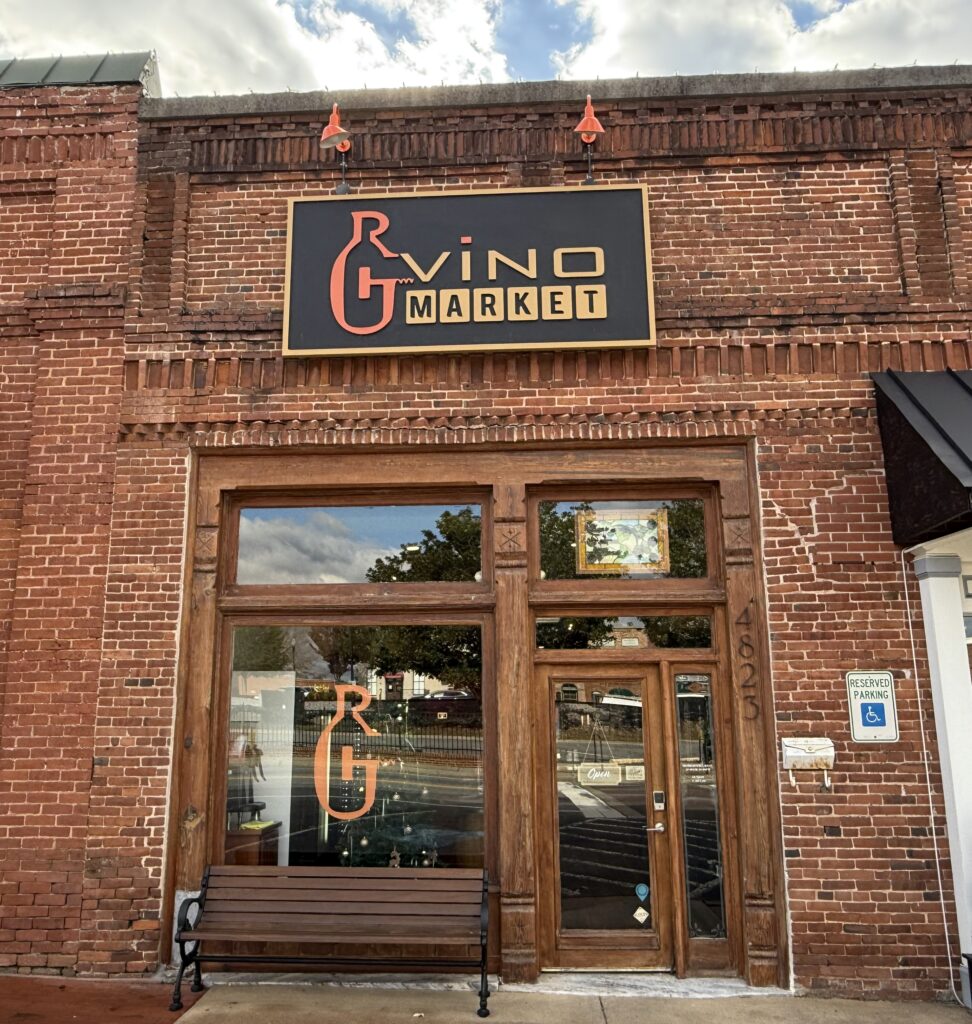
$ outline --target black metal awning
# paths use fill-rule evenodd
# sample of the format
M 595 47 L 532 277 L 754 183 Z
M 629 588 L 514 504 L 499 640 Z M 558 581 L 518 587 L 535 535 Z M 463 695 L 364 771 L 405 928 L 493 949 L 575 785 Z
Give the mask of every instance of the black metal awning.
M 889 371 L 873 374 L 887 479 L 894 542 L 906 546 L 928 541 L 972 526 L 972 371 L 902 372 Z

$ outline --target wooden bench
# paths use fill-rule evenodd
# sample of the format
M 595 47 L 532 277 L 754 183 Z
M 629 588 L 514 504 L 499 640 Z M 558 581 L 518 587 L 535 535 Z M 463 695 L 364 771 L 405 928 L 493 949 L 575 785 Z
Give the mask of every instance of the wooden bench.
M 488 912 L 486 872 L 468 869 L 351 868 L 210 866 L 204 875 L 199 896 L 184 900 L 178 911 L 176 937 L 181 960 L 169 1010 L 182 1009 L 181 984 L 186 969 L 193 967 L 192 991 L 202 991 L 201 962 L 460 967 L 480 967 L 479 1017 L 488 1017 L 487 946 Z M 214 952 L 205 951 L 215 943 L 305 946 L 333 945 L 341 948 L 333 955 Z M 360 947 L 389 946 L 425 947 L 427 955 L 399 957 L 394 955 L 370 956 Z M 440 949 L 456 952 L 443 958 Z

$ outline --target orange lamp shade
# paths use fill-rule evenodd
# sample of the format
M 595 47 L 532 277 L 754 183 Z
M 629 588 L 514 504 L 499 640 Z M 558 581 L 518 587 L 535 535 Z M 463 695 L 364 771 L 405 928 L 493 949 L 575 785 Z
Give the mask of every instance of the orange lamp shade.
M 574 130 L 574 132 L 581 135 L 581 139 L 584 144 L 591 144 L 595 141 L 598 134 L 603 134 L 605 130 L 595 115 L 592 103 L 591 95 L 588 94 L 583 117 Z
M 340 152 L 345 152 L 350 149 L 350 132 L 341 126 L 338 104 L 334 102 L 327 126 L 323 130 L 321 138 L 321 146 L 326 149 L 335 148 Z

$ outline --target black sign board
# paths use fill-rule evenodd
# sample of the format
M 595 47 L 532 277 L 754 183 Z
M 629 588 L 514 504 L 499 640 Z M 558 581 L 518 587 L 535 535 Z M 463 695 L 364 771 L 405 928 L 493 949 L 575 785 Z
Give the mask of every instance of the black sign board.
M 646 345 L 655 342 L 646 190 L 642 185 L 339 197 L 291 200 L 290 208 L 283 353 L 291 355 L 476 351 Z

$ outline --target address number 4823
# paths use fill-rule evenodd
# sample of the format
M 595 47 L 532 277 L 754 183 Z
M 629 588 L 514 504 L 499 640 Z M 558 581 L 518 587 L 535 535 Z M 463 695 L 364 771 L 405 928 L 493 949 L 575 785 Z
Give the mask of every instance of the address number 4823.
M 734 620 L 733 639 L 739 675 L 739 684 L 744 705 L 745 718 L 756 719 L 760 714 L 760 706 L 756 691 L 758 691 L 758 672 L 756 664 L 756 649 L 752 632 L 754 617 L 754 602 L 751 598 L 739 616 Z

